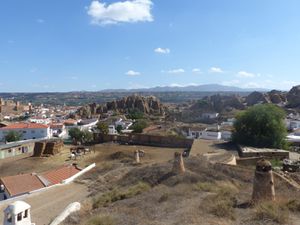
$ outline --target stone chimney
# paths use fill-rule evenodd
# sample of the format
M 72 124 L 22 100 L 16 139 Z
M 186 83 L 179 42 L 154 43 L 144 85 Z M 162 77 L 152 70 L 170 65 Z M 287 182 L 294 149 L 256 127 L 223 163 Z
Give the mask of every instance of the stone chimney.
M 174 156 L 173 169 L 172 171 L 177 174 L 182 173 L 186 172 L 185 171 L 185 170 L 182 154 L 178 152 L 175 152 Z
M 257 202 L 263 200 L 271 200 L 271 201 L 275 200 L 275 192 L 273 175 L 272 170 L 272 166 L 270 162 L 264 159 L 262 159 L 257 162 L 254 180 L 253 183 L 253 187 L 252 200 L 253 202 Z
M 135 161 L 136 163 L 140 163 L 139 151 L 137 150 L 136 149 L 134 153 Z

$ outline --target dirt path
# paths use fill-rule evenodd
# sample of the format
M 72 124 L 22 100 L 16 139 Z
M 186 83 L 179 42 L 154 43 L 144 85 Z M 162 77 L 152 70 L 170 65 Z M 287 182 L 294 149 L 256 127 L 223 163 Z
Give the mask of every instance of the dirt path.
M 39 193 L 34 194 L 31 196 L 26 196 L 23 200 L 32 206 L 31 211 L 32 221 L 38 225 L 47 225 L 69 204 L 76 201 L 80 202 L 85 199 L 88 193 L 87 188 L 83 185 L 75 183 L 72 183 L 67 185 L 55 187 L 46 191 Z M 3 205 L 0 205 L 0 221 L 3 222 L 3 209 L 7 207 L 7 204 Z

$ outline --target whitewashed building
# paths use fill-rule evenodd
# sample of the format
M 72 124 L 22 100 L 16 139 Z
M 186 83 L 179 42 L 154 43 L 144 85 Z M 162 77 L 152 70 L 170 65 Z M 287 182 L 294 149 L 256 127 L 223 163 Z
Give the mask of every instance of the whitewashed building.
M 110 135 L 114 135 L 118 134 L 118 133 L 114 125 L 109 125 L 108 129 L 109 127 L 108 131 L 109 130 L 108 134 Z
M 215 127 L 207 128 L 203 130 L 195 130 L 189 129 L 188 134 L 188 138 L 197 139 L 217 140 L 221 140 L 222 136 L 222 135 L 219 129 L 219 126 Z
M 51 138 L 51 133 L 50 128 L 48 125 L 35 123 L 13 123 L 15 124 L 11 124 L 5 127 L 0 128 L 0 141 L 5 141 L 5 136 L 11 131 L 15 131 L 21 134 L 21 140 L 37 139 L 50 138 Z

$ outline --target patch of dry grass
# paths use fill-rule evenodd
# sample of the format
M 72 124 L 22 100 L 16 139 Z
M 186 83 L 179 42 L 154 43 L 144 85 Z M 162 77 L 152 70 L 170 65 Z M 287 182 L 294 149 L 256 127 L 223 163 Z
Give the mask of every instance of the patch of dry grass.
M 265 221 L 271 221 L 280 224 L 288 224 L 289 220 L 289 213 L 288 209 L 285 205 L 280 202 L 262 202 L 257 205 L 256 204 L 254 218 L 256 220 Z
M 93 208 L 95 209 L 104 206 L 104 207 L 109 205 L 111 203 L 121 200 L 131 198 L 144 192 L 149 190 L 152 187 L 146 183 L 140 182 L 133 186 L 132 186 L 125 190 L 115 189 L 112 190 L 103 194 L 98 197 L 94 198 L 93 203 Z
M 86 225 L 114 225 L 116 224 L 115 220 L 112 217 L 108 216 L 104 216 L 98 215 L 96 216 L 95 216 L 88 220 L 85 224 Z
M 205 203 L 202 207 L 208 212 L 218 217 L 223 218 L 228 218 L 232 220 L 235 220 L 236 216 L 235 215 L 235 210 L 234 208 L 237 203 L 236 197 L 235 197 L 238 192 L 238 190 L 235 185 L 230 182 L 221 181 L 223 182 L 209 183 L 202 183 L 202 185 L 198 185 L 199 188 L 200 186 L 200 190 L 207 190 L 205 191 L 213 192 L 213 194 L 208 196 L 204 199 L 203 203 Z

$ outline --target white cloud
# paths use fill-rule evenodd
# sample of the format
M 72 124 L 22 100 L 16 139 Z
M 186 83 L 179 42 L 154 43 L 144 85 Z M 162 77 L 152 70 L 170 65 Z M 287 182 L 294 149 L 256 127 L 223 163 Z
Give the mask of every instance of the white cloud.
M 201 70 L 199 68 L 195 68 L 191 71 L 194 73 L 201 73 Z
M 162 48 L 158 47 L 159 48 L 154 49 L 154 52 L 162 54 L 169 54 L 170 53 L 170 49 L 166 48 Z
M 133 70 L 128 70 L 130 71 L 126 72 L 126 75 L 131 76 L 136 76 L 141 75 L 141 73 Z
M 151 0 L 127 0 L 127 1 L 111 3 L 112 4 L 101 3 L 103 1 L 93 0 L 88 8 L 88 15 L 91 16 L 91 20 L 92 24 L 104 25 L 109 24 L 125 23 L 126 22 L 130 23 L 139 22 L 149 22 L 153 21 L 153 17 L 151 13 L 152 6 L 153 4 Z
M 186 71 L 184 69 L 180 68 L 179 69 L 175 69 L 167 71 L 167 72 L 171 74 L 176 74 L 183 73 Z
M 240 71 L 237 73 L 237 77 L 244 78 L 252 78 L 257 76 L 261 76 L 260 75 L 256 75 L 256 74 L 244 71 Z
M 224 72 L 221 68 L 217 67 L 211 67 L 210 70 L 211 73 L 223 73 Z

